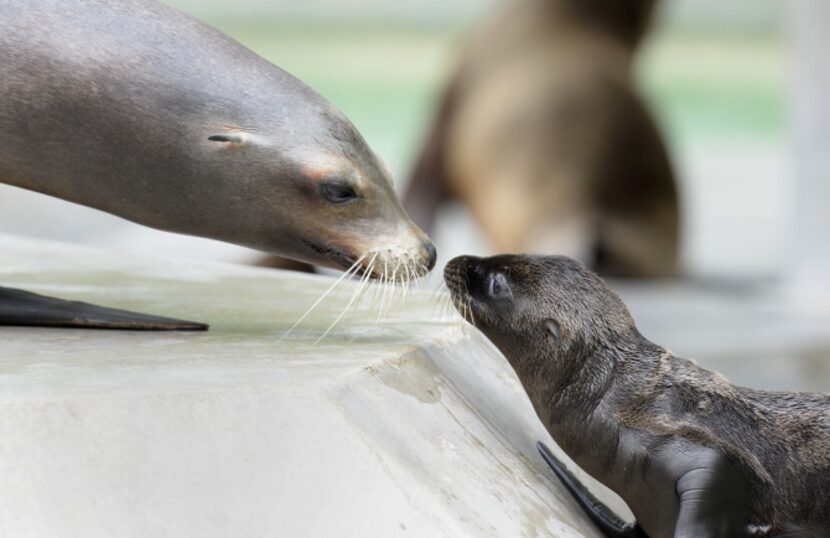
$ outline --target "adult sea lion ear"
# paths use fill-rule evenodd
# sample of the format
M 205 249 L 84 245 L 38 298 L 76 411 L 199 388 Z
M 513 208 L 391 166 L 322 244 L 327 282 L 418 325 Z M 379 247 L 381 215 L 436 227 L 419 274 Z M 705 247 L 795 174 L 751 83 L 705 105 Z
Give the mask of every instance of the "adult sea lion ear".
M 554 340 L 556 346 L 558 347 L 561 342 L 561 329 L 559 323 L 555 320 L 551 319 L 547 319 L 545 322 L 546 329 L 548 333 Z
M 220 142 L 224 142 L 238 144 L 242 144 L 247 140 L 243 133 L 235 132 L 230 133 L 224 133 L 212 135 L 208 137 L 208 141 Z

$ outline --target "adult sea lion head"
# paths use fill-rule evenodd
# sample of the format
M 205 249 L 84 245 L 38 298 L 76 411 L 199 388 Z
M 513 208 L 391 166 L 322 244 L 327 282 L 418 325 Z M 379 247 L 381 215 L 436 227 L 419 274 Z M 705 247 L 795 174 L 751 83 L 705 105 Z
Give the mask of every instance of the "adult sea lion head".
M 310 87 L 219 31 L 155 0 L 68 0 L 57 5 L 49 0 L 1 3 L 0 32 L 6 39 L 0 45 L 0 94 L 0 131 L 17 134 L 4 138 L 0 150 L 0 181 L 90 206 L 156 228 L 231 242 L 316 264 L 346 269 L 357 263 L 359 272 L 403 280 L 423 275 L 435 264 L 435 248 L 404 212 L 383 166 L 346 117 Z
M 553 369 L 560 371 L 580 367 L 595 354 L 625 343 L 636 331 L 633 319 L 621 299 L 596 275 L 575 259 L 560 256 L 500 255 L 487 258 L 460 256 L 450 261 L 445 268 L 444 277 L 456 307 L 500 349 L 517 370 L 532 369 L 538 378 L 551 378 L 543 374 Z
M 301 112 L 296 118 L 286 117 L 275 118 L 274 125 L 254 129 L 229 128 L 206 137 L 209 159 L 220 162 L 218 168 L 226 171 L 226 181 L 244 183 L 247 188 L 236 195 L 244 198 L 245 211 L 239 237 L 229 238 L 235 242 L 247 242 L 254 248 L 333 268 L 347 269 L 357 264 L 357 273 L 369 273 L 370 277 L 403 280 L 423 276 L 435 266 L 436 250 L 426 234 L 412 222 L 399 201 L 388 172 L 361 136 L 344 115 L 313 93 L 303 96 Z

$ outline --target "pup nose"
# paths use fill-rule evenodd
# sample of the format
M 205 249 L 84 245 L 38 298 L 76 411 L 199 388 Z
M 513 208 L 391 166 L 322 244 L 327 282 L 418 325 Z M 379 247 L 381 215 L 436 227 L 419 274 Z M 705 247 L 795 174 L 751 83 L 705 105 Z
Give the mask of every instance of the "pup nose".
M 435 246 L 430 242 L 425 242 L 424 245 L 428 258 L 427 267 L 430 271 L 434 268 L 437 260 L 437 252 Z

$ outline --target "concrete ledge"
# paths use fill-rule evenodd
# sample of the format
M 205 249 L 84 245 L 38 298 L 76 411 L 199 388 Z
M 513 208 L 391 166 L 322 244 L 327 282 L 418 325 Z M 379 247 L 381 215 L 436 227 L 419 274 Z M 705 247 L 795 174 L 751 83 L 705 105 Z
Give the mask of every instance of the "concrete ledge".
M 548 439 L 507 362 L 477 332 L 460 327 L 455 317 L 441 318 L 428 292 L 415 293 L 381 321 L 367 305 L 357 308 L 319 345 L 313 343 L 345 305 L 354 288 L 346 283 L 300 331 L 283 340 L 281 335 L 331 283 L 331 279 L 217 264 L 172 262 L 119 255 L 63 244 L 26 241 L 0 235 L 0 283 L 39 292 L 208 322 L 213 330 L 204 334 L 160 334 L 0 328 L 0 536 L 42 537 L 413 536 L 569 536 L 598 536 L 536 456 L 534 442 Z

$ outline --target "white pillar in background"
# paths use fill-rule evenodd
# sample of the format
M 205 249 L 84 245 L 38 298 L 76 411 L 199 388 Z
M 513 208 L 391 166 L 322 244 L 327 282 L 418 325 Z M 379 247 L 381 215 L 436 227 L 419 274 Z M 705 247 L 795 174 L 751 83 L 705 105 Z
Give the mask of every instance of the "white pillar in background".
M 792 228 L 792 269 L 789 278 L 794 292 L 800 299 L 826 301 L 830 296 L 830 0 L 790 0 L 788 4 L 790 13 L 790 61 L 792 77 L 789 107 L 792 151 L 794 170 L 794 220 Z

